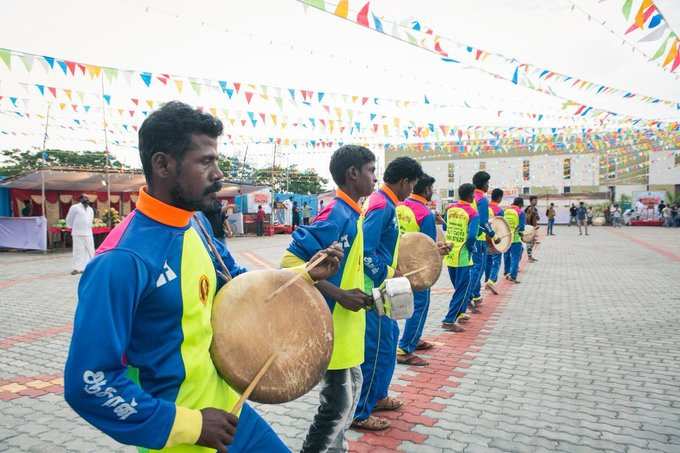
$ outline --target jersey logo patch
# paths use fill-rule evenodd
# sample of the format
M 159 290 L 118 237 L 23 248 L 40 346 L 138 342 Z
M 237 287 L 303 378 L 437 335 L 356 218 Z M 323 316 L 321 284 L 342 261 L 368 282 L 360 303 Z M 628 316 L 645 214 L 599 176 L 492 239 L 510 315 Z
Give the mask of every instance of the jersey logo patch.
M 202 304 L 206 305 L 208 298 L 209 291 L 210 287 L 208 278 L 205 274 L 200 276 L 199 283 L 199 297 Z
M 176 273 L 171 269 L 166 261 L 164 264 L 163 269 L 156 282 L 157 288 L 162 286 L 176 279 L 177 277 Z

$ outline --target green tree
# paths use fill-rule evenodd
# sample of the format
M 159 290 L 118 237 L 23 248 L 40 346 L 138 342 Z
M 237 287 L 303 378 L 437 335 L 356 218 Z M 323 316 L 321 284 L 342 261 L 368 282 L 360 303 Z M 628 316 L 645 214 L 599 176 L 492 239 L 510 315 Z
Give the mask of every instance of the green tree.
M 101 151 L 89 152 L 77 152 L 66 150 L 55 150 L 46 150 L 46 165 L 50 166 L 77 167 L 91 169 L 103 169 L 106 164 L 106 157 L 105 153 Z M 14 176 L 18 174 L 35 170 L 43 167 L 43 151 L 25 151 L 14 149 L 12 150 L 4 150 L 0 152 L 0 176 Z M 117 169 L 130 168 L 120 162 L 113 156 L 109 155 L 109 163 L 111 167 Z
M 328 180 L 318 175 L 315 170 L 307 170 L 301 171 L 294 165 L 286 168 L 277 166 L 273 168 L 269 167 L 256 170 L 254 176 L 254 183 L 261 185 L 268 185 L 276 192 L 290 192 L 302 194 L 314 194 L 322 192 Z
M 220 157 L 218 164 L 226 179 L 239 182 L 252 183 L 254 178 L 254 175 L 256 171 L 254 167 L 242 161 L 236 157 Z

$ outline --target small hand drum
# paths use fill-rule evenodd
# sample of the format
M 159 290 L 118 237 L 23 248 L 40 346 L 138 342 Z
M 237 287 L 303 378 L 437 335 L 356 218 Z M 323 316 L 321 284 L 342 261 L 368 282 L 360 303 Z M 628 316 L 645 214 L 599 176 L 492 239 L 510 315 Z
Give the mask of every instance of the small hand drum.
M 530 243 L 534 240 L 536 232 L 536 228 L 530 225 L 525 225 L 524 233 L 522 234 L 521 238 L 522 242 L 526 243 Z
M 414 272 L 407 277 L 411 284 L 413 291 L 421 291 L 432 287 L 436 282 L 440 275 L 443 261 L 436 244 L 428 235 L 418 232 L 410 232 L 402 235 L 399 240 L 399 244 L 397 268 L 402 275 L 408 274 Z
M 489 219 L 490 225 L 495 234 L 493 238 L 486 237 L 489 248 L 489 254 L 498 254 L 507 252 L 512 244 L 512 233 L 507 222 L 503 217 L 496 216 Z
M 251 400 L 262 403 L 282 403 L 296 399 L 311 390 L 322 378 L 330 361 L 333 345 L 333 324 L 329 309 L 321 293 L 312 285 L 303 279 L 298 280 L 269 300 L 269 296 L 296 275 L 290 270 L 259 270 L 241 274 L 227 283 L 215 296 L 212 311 L 213 342 L 211 348 L 212 359 L 221 376 L 238 392 L 243 393 L 268 358 L 275 353 L 275 359 L 250 396 Z
M 386 316 L 393 320 L 408 319 L 413 315 L 414 305 L 413 294 L 411 288 L 411 284 L 407 278 L 401 277 L 385 280 L 384 288 L 374 288 L 372 292 L 375 308 L 380 316 Z

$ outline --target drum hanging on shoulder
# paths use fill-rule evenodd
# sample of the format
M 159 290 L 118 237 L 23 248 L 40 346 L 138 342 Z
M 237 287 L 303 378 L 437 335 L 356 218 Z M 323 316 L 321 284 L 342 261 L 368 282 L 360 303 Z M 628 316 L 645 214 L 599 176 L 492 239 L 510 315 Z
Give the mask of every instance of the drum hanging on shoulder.
M 536 228 L 530 225 L 526 225 L 523 233 L 521 237 L 522 242 L 527 243 L 529 243 L 533 241 L 535 237 L 536 232 Z
M 443 261 L 436 244 L 428 235 L 420 232 L 410 232 L 402 235 L 399 239 L 399 245 L 397 267 L 398 271 L 403 275 L 409 274 L 407 277 L 411 284 L 413 291 L 419 291 L 427 289 L 433 286 L 440 276 Z
M 299 279 L 269 300 L 269 296 L 296 275 L 291 270 L 260 270 L 244 273 L 234 278 L 221 288 L 214 298 L 212 313 L 213 340 L 211 348 L 211 356 L 221 376 L 238 392 L 243 393 L 267 359 L 276 353 L 275 359 L 250 396 L 251 400 L 262 403 L 282 403 L 296 399 L 311 390 L 322 378 L 330 361 L 333 345 L 333 325 L 330 311 L 321 293 L 312 285 L 303 279 Z
M 403 277 L 399 277 L 385 280 L 383 288 L 374 288 L 372 291 L 373 300 L 375 309 L 380 316 L 386 316 L 394 320 L 408 319 L 413 315 L 414 307 L 413 293 L 411 289 L 411 284 L 407 278 Z
M 508 251 L 512 243 L 512 233 L 507 221 L 502 217 L 496 216 L 489 219 L 489 223 L 495 234 L 493 238 L 486 237 L 488 245 L 489 254 L 495 254 L 504 253 Z

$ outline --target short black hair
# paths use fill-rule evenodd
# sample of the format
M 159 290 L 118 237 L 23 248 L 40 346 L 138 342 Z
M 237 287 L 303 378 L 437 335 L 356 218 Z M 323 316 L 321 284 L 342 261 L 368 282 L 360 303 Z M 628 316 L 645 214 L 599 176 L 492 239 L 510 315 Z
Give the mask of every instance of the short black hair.
M 179 161 L 190 148 L 193 134 L 203 134 L 213 138 L 219 137 L 223 131 L 223 125 L 221 121 L 209 114 L 201 112 L 184 103 L 177 101 L 172 101 L 165 104 L 159 109 L 151 113 L 144 121 L 138 132 L 140 158 L 147 182 L 151 182 L 152 176 L 152 156 L 160 151 L 171 155 Z
M 431 186 L 435 183 L 435 178 L 424 173 L 419 179 L 414 188 L 413 193 L 419 195 L 423 195 L 426 189 Z
M 496 188 L 492 190 L 491 197 L 492 201 L 498 201 L 502 200 L 504 193 L 504 191 L 503 190 L 499 188 Z
M 517 206 L 522 207 L 524 203 L 524 201 L 522 197 L 517 197 L 513 200 L 513 204 Z
M 359 172 L 365 164 L 376 161 L 375 155 L 366 147 L 355 145 L 344 145 L 336 150 L 331 157 L 329 168 L 330 172 L 335 183 L 339 186 L 346 184 L 346 171 L 354 166 Z
M 475 173 L 472 179 L 473 183 L 476 188 L 480 189 L 486 185 L 490 179 L 490 174 L 485 171 L 480 171 L 476 173 Z
M 533 195 L 532 194 L 529 198 L 529 201 L 536 200 L 537 200 L 537 196 Z
M 403 179 L 407 179 L 409 181 L 414 181 L 419 179 L 424 174 L 421 165 L 413 158 L 403 156 L 395 159 L 388 164 L 383 176 L 383 181 L 392 184 L 397 183 Z
M 460 185 L 458 189 L 458 195 L 460 200 L 463 200 L 473 196 L 475 188 L 476 187 L 472 184 L 468 183 L 463 183 L 465 184 Z

